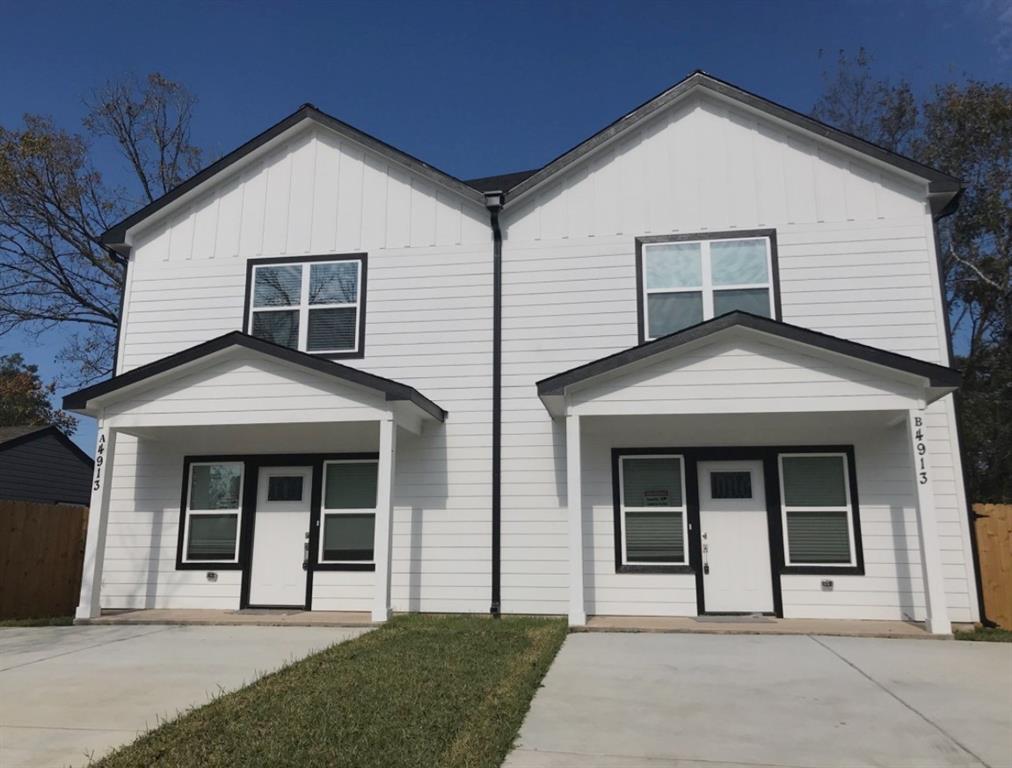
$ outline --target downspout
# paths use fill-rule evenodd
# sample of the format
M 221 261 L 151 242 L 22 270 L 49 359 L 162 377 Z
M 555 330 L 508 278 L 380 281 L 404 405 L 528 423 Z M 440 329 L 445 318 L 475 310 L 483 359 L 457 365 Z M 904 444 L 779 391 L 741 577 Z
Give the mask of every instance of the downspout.
M 501 362 L 502 332 L 502 236 L 499 218 L 505 196 L 501 191 L 485 192 L 485 203 L 489 214 L 493 237 L 493 349 L 492 372 L 492 478 L 491 501 L 492 522 L 491 537 L 491 599 L 490 614 L 498 619 L 501 611 L 501 421 L 501 383 L 502 379 Z

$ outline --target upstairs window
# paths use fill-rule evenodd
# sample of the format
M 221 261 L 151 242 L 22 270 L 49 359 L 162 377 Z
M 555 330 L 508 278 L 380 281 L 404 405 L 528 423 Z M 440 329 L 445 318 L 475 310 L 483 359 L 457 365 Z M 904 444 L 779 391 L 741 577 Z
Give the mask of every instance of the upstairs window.
M 306 259 L 260 260 L 249 262 L 247 333 L 261 339 L 302 351 L 332 357 L 361 356 L 364 342 L 364 302 L 365 260 L 363 256 Z
M 774 232 L 759 236 L 731 236 L 652 238 L 640 239 L 641 333 L 644 341 L 657 338 L 736 310 L 775 318 Z

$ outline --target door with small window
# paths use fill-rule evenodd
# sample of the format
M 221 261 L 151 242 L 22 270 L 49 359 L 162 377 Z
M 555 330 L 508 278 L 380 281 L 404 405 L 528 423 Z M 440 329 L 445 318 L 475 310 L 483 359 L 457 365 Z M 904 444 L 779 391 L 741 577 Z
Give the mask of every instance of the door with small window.
M 250 574 L 249 606 L 254 607 L 283 607 L 304 608 L 306 604 L 307 569 L 311 511 L 312 467 L 262 467 L 259 471 Z
M 705 611 L 709 613 L 772 613 L 774 609 L 767 511 L 765 496 L 762 460 L 749 461 L 705 461 L 698 464 L 701 542 Z

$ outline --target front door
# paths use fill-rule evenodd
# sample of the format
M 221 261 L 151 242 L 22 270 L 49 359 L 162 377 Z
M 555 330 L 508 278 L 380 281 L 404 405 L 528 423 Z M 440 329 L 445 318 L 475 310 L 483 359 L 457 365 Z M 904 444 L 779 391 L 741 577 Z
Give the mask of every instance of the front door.
M 701 538 L 703 567 L 704 601 L 706 613 L 768 613 L 773 611 L 770 556 L 762 461 L 705 461 L 698 464 Z
M 249 597 L 249 604 L 254 607 L 306 607 L 306 571 L 304 566 L 310 522 L 310 507 L 312 476 L 312 467 L 264 467 L 259 470 Z

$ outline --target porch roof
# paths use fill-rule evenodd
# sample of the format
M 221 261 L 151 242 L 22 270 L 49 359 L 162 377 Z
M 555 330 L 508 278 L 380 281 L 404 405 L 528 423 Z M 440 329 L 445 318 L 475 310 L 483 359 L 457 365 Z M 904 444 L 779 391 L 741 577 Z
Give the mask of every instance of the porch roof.
M 68 410 L 85 413 L 96 406 L 96 401 L 102 399 L 103 404 L 113 401 L 116 395 L 129 388 L 178 372 L 196 367 L 203 361 L 234 349 L 246 349 L 289 364 L 330 376 L 342 381 L 372 390 L 384 396 L 385 401 L 403 401 L 411 404 L 426 418 L 444 422 L 447 411 L 409 385 L 362 371 L 358 369 L 296 350 L 274 344 L 238 331 L 234 331 L 114 377 L 106 381 L 79 390 L 64 397 L 63 407 Z
M 884 378 L 918 382 L 923 386 L 925 397 L 929 402 L 959 387 L 961 373 L 954 369 L 745 312 L 735 311 L 554 375 L 537 382 L 538 395 L 551 414 L 560 415 L 564 412 L 567 393 L 576 388 L 581 390 L 593 380 L 621 378 L 625 374 L 692 350 L 707 346 L 737 333 L 783 346 L 795 348 L 803 353 L 835 359 L 845 364 L 874 368 Z

